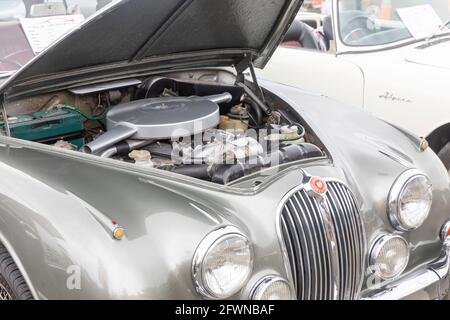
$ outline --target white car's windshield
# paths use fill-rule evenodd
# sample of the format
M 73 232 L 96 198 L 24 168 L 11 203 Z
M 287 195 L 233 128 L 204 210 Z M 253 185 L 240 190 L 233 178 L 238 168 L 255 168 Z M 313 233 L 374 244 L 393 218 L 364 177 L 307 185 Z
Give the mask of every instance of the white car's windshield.
M 450 4 L 448 0 L 338 0 L 338 8 L 339 30 L 341 40 L 348 46 L 375 46 L 389 44 L 408 39 L 418 38 L 417 34 L 425 30 L 425 34 L 432 36 L 440 32 L 449 30 L 443 25 L 449 21 L 450 15 Z M 434 32 L 426 33 L 426 28 L 425 24 L 436 22 L 436 20 L 441 21 L 440 25 L 436 25 Z M 426 20 L 417 15 L 418 9 L 427 11 L 428 15 Z M 413 18 L 415 13 L 418 19 Z M 434 14 L 436 19 L 432 18 Z
M 0 0 L 0 77 L 8 74 L 17 70 L 59 37 L 105 6 L 111 3 L 121 1 L 119 0 Z

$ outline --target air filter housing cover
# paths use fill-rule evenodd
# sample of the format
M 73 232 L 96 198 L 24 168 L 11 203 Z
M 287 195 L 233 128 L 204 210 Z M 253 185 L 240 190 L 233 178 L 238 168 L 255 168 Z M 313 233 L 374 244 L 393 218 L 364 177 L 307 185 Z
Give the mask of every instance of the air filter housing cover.
M 135 128 L 137 132 L 133 135 L 133 139 L 159 139 L 183 137 L 189 136 L 200 133 L 219 124 L 220 119 L 219 108 L 218 104 L 210 100 L 200 97 L 161 97 L 134 101 L 129 103 L 119 105 L 111 109 L 107 115 L 107 130 L 113 130 L 117 125 Z

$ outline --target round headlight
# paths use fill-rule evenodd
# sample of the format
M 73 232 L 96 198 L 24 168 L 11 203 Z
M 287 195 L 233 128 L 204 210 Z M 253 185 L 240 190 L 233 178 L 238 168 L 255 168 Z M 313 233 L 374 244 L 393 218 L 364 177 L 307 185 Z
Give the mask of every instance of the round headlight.
M 401 231 L 408 231 L 416 229 L 422 225 L 428 216 L 431 208 L 432 200 L 432 186 L 431 182 L 427 176 L 417 170 L 408 170 L 399 176 L 392 187 L 389 194 L 388 207 L 388 214 L 392 225 L 397 229 Z
M 293 296 L 291 288 L 288 282 L 284 279 L 280 277 L 276 276 L 267 276 L 259 281 L 251 292 L 250 297 L 251 300 L 292 300 Z
M 240 291 L 247 282 L 251 274 L 253 266 L 253 252 L 248 238 L 236 228 L 231 226 L 228 226 L 209 233 L 200 243 L 195 253 L 192 266 L 192 272 L 194 281 L 199 292 L 207 298 L 214 299 L 223 299 L 228 298 Z
M 405 269 L 409 260 L 409 246 L 405 239 L 397 235 L 385 235 L 375 241 L 370 252 L 370 260 L 369 258 L 370 267 L 379 278 L 386 280 L 394 278 L 401 274 Z

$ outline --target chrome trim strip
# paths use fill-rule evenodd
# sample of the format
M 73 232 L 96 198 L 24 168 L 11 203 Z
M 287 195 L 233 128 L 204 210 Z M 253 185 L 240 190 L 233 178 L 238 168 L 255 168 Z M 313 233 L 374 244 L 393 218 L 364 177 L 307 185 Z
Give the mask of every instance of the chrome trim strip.
M 332 299 L 335 300 L 339 299 L 340 279 L 340 270 L 338 246 L 337 238 L 334 225 L 333 226 L 332 216 L 330 210 L 328 206 L 328 202 L 323 198 L 318 202 L 320 211 L 325 224 L 327 230 L 326 235 L 329 247 L 330 247 L 332 276 L 331 275 L 332 291 Z

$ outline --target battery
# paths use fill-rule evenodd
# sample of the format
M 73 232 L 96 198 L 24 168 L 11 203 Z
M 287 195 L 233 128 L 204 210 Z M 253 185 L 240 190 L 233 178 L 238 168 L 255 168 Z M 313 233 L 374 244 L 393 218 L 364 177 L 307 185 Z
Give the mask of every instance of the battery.
M 52 110 L 54 111 L 38 112 L 31 115 L 12 117 L 8 118 L 8 123 L 10 128 L 11 136 L 15 138 L 26 140 L 39 142 L 48 144 L 52 144 L 59 140 L 64 140 L 78 147 L 79 148 L 84 145 L 84 118 L 79 113 L 68 110 Z

